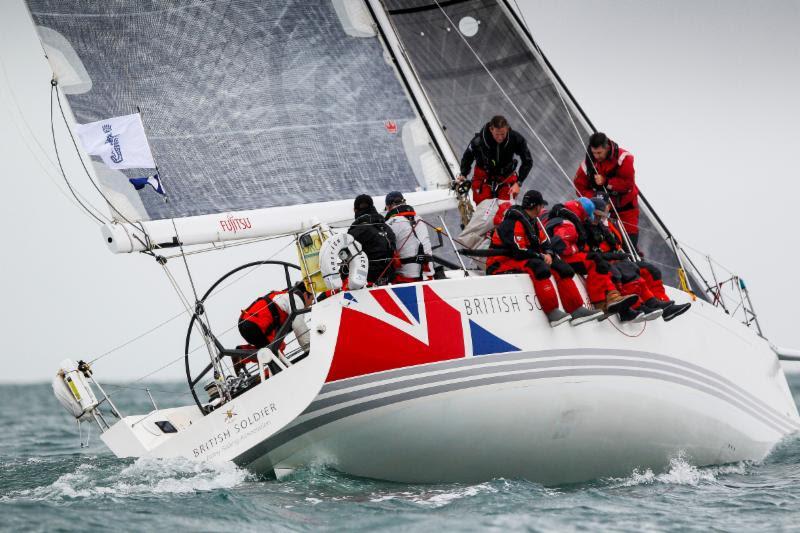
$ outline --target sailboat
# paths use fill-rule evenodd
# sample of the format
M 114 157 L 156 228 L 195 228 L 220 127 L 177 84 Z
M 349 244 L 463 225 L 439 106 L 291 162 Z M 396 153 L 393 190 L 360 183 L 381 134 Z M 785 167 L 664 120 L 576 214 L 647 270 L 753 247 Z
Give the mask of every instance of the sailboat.
M 575 327 L 550 328 L 526 275 L 483 276 L 471 269 L 453 244 L 454 209 L 465 204 L 449 187 L 459 168 L 457 155 L 485 118 L 503 113 L 531 144 L 535 167 L 525 186 L 562 201 L 573 195 L 570 170 L 583 159 L 586 139 L 595 128 L 557 75 L 516 10 L 505 0 L 326 0 L 106 3 L 26 0 L 53 73 L 53 92 L 66 121 L 84 124 L 141 110 L 168 201 L 151 188 L 131 189 L 131 171 L 111 170 L 95 160 L 86 172 L 108 205 L 101 236 L 113 253 L 148 253 L 159 264 L 194 253 L 276 237 L 291 238 L 298 248 L 298 264 L 256 258 L 184 298 L 190 316 L 184 358 L 193 404 L 124 416 L 99 382 L 96 370 L 88 362 L 65 360 L 54 380 L 55 395 L 77 420 L 95 420 L 109 449 L 117 456 L 229 460 L 257 472 L 282 476 L 309 464 L 325 464 L 354 475 L 404 482 L 470 481 L 519 476 L 548 485 L 629 474 L 634 468 L 663 468 L 679 452 L 699 466 L 762 459 L 777 442 L 800 428 L 800 420 L 775 350 L 763 336 L 741 280 L 708 281 L 642 195 L 639 245 L 646 257 L 662 267 L 670 299 L 694 305 L 679 321 L 630 324 L 611 319 Z M 319 293 L 321 247 L 352 219 L 352 198 L 366 190 L 377 197 L 400 189 L 450 250 L 448 278 L 391 286 L 350 288 L 292 312 L 270 348 L 253 352 L 223 344 L 205 314 L 215 291 L 246 269 L 275 269 L 288 288 L 299 279 Z M 740 316 L 727 307 L 721 291 L 725 282 L 741 297 Z M 232 359 L 249 357 L 250 370 L 234 373 Z

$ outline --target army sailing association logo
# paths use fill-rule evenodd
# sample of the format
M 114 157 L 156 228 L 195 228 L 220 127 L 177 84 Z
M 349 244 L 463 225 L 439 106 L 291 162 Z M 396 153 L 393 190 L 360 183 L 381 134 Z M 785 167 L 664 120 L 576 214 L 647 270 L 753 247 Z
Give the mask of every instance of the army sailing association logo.
M 123 158 L 119 141 L 119 135 L 112 134 L 112 126 L 109 124 L 104 124 L 102 127 L 103 132 L 106 134 L 106 138 L 105 143 L 111 145 L 113 152 L 109 158 L 116 164 L 123 162 Z

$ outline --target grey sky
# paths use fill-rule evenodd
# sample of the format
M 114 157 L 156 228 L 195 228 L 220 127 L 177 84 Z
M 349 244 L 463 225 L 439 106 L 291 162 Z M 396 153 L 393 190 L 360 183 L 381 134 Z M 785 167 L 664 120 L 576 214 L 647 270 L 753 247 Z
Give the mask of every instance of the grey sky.
M 794 216 L 800 190 L 795 174 L 798 150 L 794 132 L 800 116 L 800 34 L 800 2 L 566 2 L 521 0 L 520 5 L 540 45 L 596 125 L 635 154 L 639 185 L 677 236 L 738 271 L 747 280 L 766 334 L 775 344 L 800 347 L 794 309 L 799 292 L 791 277 L 798 259 Z M 96 227 L 69 201 L 53 155 L 49 116 L 50 73 L 21 0 L 5 0 L 0 7 L 0 156 L 5 174 L 4 207 L 0 215 L 6 248 L 0 279 L 4 347 L 2 358 L 8 369 L 3 381 L 48 380 L 63 357 L 93 358 L 179 313 L 181 306 L 155 261 L 142 255 L 115 256 L 108 252 Z M 96 366 L 105 379 L 135 379 L 181 356 L 187 318 L 183 317 L 114 353 Z M 197 285 L 204 288 L 226 269 L 273 252 L 279 246 L 271 243 L 189 258 Z M 268 274 L 258 271 L 220 296 L 212 320 L 232 324 L 238 309 L 269 288 Z M 58 136 L 67 171 L 88 197 L 91 193 L 62 127 Z M 159 379 L 182 377 L 181 362 L 158 374 Z M 184 283 L 182 262 L 173 259 L 168 265 Z M 294 250 L 287 250 L 279 257 L 294 262 Z

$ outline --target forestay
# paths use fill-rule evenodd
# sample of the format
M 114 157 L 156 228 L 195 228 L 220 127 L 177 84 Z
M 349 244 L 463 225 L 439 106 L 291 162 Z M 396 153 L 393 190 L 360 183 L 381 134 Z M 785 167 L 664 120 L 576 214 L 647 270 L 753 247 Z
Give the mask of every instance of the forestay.
M 541 56 L 515 19 L 507 3 L 499 0 L 380 0 L 409 58 L 454 151 L 460 155 L 471 138 L 492 115 L 502 114 L 509 118 L 512 126 L 527 138 L 534 162 L 533 169 L 524 186 L 539 189 L 550 202 L 563 201 L 575 196 L 571 180 L 585 153 L 585 145 L 591 131 L 566 95 L 559 94 L 557 82 Z M 660 263 L 670 284 L 677 286 L 677 262 L 672 248 L 654 223 L 643 205 L 639 245 L 648 259 Z
M 35 23 L 77 121 L 83 123 L 141 111 L 168 201 L 148 187 L 134 193 L 126 178 L 145 175 L 137 170 L 113 171 L 101 167 L 96 174 L 121 212 L 132 221 L 196 217 L 219 214 L 219 220 L 227 220 L 229 213 L 347 199 L 365 192 L 378 195 L 393 190 L 430 190 L 448 184 L 449 177 L 401 80 L 374 29 L 364 3 L 345 0 L 218 0 L 210 3 L 191 0 L 107 1 L 27 0 Z M 213 241 L 218 237 L 202 230 L 199 241 Z M 211 224 L 225 229 L 215 218 Z

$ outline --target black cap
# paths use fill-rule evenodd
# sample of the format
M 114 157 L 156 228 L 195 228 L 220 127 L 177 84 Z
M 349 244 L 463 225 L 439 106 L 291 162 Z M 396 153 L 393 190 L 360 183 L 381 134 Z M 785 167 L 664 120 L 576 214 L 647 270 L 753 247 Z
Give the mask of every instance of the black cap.
M 591 199 L 594 205 L 595 210 L 598 211 L 605 211 L 605 210 L 607 206 L 606 200 L 602 197 L 598 196 Z
M 374 206 L 374 203 L 372 197 L 366 194 L 361 194 L 356 197 L 354 201 L 354 209 L 358 211 L 369 208 Z
M 385 200 L 385 204 L 387 210 L 390 205 L 401 204 L 406 202 L 403 195 L 400 191 L 392 191 L 386 195 Z
M 521 205 L 525 209 L 529 209 L 538 206 L 543 206 L 549 204 L 543 198 L 542 194 L 536 190 L 529 190 L 524 194 Z

